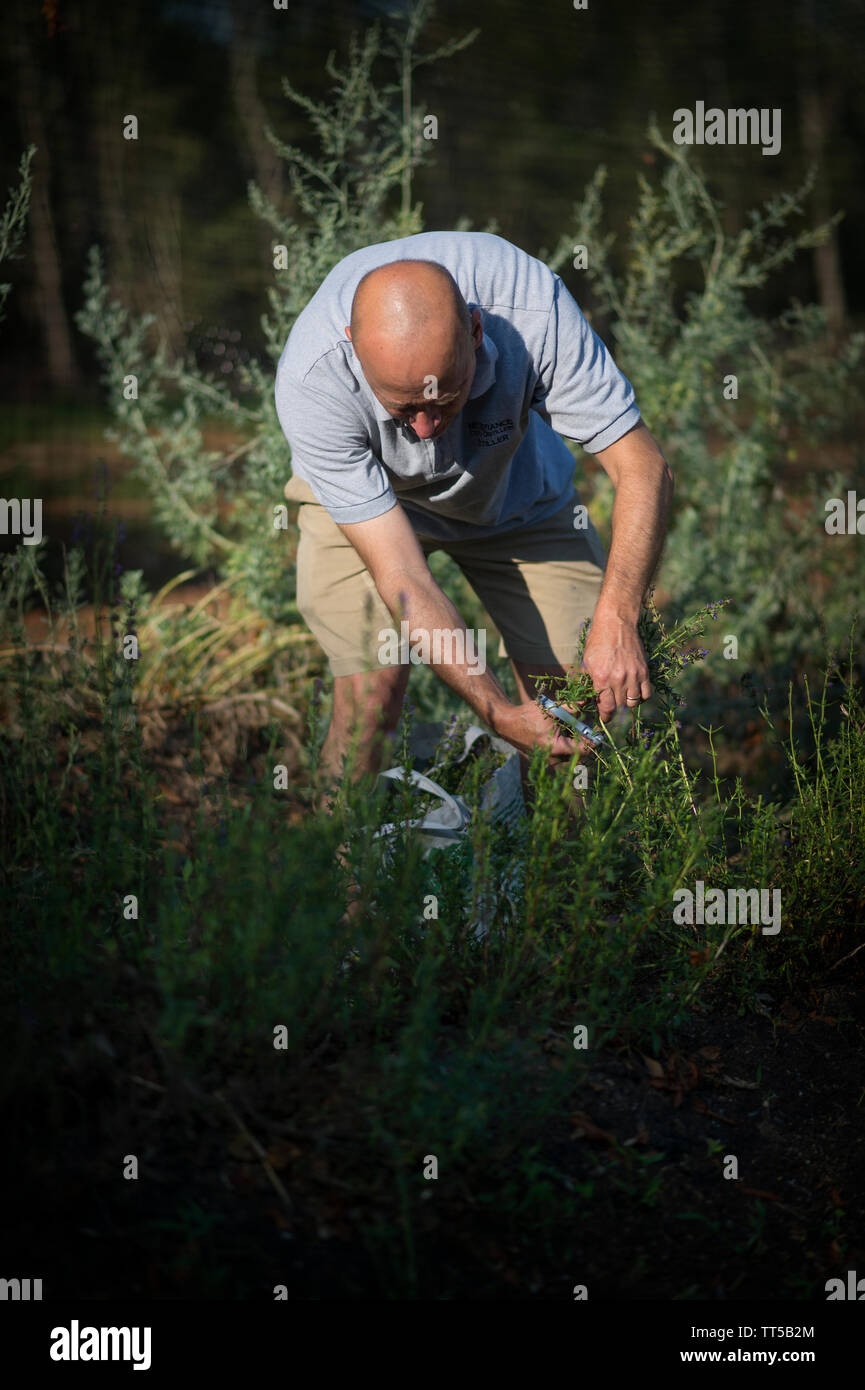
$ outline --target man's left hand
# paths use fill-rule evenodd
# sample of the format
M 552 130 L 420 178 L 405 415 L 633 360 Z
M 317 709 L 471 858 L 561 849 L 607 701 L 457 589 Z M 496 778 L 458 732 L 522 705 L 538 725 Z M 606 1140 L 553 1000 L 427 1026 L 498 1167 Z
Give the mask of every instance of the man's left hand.
M 640 701 L 648 700 L 652 693 L 646 656 L 635 625 L 615 616 L 598 615 L 596 611 L 587 636 L 581 668 L 591 676 L 594 688 L 598 696 L 598 715 L 607 723 L 620 705 L 634 713 Z

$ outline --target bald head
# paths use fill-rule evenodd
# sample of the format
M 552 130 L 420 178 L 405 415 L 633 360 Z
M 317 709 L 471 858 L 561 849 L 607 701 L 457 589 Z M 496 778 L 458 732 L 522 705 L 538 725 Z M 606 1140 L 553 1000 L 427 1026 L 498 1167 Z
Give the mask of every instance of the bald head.
M 408 259 L 390 263 L 368 272 L 359 282 L 353 299 L 350 324 L 352 341 L 359 355 L 382 334 L 393 340 L 409 339 L 414 335 L 434 328 L 455 335 L 461 328 L 467 335 L 471 328 L 471 315 L 457 284 L 448 270 L 436 262 Z
M 482 338 L 479 311 L 471 313 L 451 273 L 437 262 L 407 259 L 388 263 L 369 272 L 360 280 L 354 295 L 348 333 L 366 379 L 375 395 L 395 416 L 404 417 L 422 438 L 441 432 L 465 402 L 474 375 L 475 353 Z

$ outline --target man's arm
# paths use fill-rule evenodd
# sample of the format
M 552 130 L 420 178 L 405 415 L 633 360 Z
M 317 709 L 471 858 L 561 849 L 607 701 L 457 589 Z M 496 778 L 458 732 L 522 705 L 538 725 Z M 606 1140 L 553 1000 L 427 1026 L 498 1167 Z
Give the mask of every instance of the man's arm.
M 436 583 L 412 527 L 399 503 L 382 515 L 363 522 L 339 525 L 367 567 L 381 597 L 396 622 L 407 620 L 410 632 L 421 629 L 433 636 L 435 631 L 468 631 L 458 611 Z M 453 661 L 431 662 L 432 669 L 500 736 L 527 753 L 537 744 L 548 748 L 552 758 L 570 759 L 576 749 L 573 740 L 559 732 L 555 724 L 536 706 L 512 705 L 492 671 L 479 672 L 476 663 Z
M 652 692 L 645 655 L 636 629 L 643 597 L 661 554 L 674 487 L 673 475 L 650 431 L 641 422 L 614 444 L 596 454 L 615 487 L 611 544 L 605 577 L 585 645 L 583 667 L 591 676 L 598 696 L 599 715 L 606 721 L 611 718 L 617 706 L 625 706 L 627 695 L 648 699 Z

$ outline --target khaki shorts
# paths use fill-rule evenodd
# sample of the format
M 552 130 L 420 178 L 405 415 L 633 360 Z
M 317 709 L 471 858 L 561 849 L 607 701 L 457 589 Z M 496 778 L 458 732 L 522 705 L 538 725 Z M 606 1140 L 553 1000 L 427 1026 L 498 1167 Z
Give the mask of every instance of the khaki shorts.
M 575 665 L 581 626 L 594 612 L 607 560 L 600 540 L 590 521 L 584 529 L 574 529 L 574 508 L 580 498 L 576 491 L 560 511 L 538 525 L 471 541 L 419 541 L 425 555 L 442 549 L 456 562 L 500 633 L 499 655 L 543 669 Z M 334 677 L 356 674 L 388 664 L 379 661 L 379 631 L 396 627 L 359 555 L 304 480 L 294 476 L 285 487 L 287 500 L 298 501 L 297 608 L 323 649 Z

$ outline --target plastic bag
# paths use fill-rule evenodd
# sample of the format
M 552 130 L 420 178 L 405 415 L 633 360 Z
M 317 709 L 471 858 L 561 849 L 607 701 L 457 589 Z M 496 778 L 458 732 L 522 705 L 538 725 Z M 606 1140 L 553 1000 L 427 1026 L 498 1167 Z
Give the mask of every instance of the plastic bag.
M 381 773 L 379 778 L 395 783 L 407 780 L 418 790 L 434 798 L 436 803 L 422 815 L 406 823 L 420 838 L 425 859 L 432 852 L 469 840 L 471 813 L 466 801 L 458 794 L 448 791 L 426 772 L 394 767 Z M 504 762 L 487 778 L 481 790 L 479 810 L 496 824 L 513 827 L 522 819 L 525 813 L 518 753 L 511 745 L 477 725 L 470 725 L 465 731 L 462 752 L 450 762 L 453 768 L 467 762 L 479 751 L 479 740 L 486 740 L 489 746 L 505 756 Z M 516 912 L 522 881 L 521 865 L 511 860 L 507 872 L 476 907 L 476 916 L 470 925 L 475 937 L 485 936 L 504 901 Z M 416 725 L 409 740 L 409 750 L 415 759 L 431 765 L 433 752 L 440 743 L 445 730 L 445 724 Z M 387 840 L 397 833 L 397 822 L 388 822 L 381 825 L 373 838 Z M 471 884 L 465 883 L 465 898 L 471 898 Z

